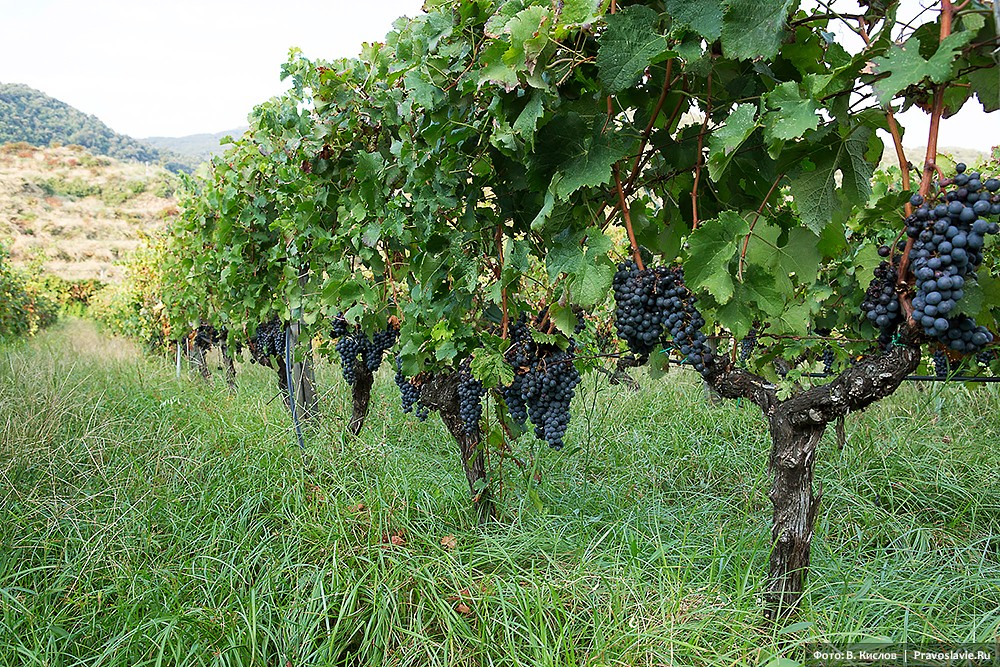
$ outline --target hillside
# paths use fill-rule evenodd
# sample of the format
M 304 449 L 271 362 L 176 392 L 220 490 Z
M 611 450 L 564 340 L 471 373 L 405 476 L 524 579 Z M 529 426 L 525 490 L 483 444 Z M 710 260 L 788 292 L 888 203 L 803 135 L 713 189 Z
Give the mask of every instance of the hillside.
M 11 247 L 13 263 L 22 262 L 38 253 L 45 257 L 45 270 L 70 280 L 94 278 L 103 281 L 113 281 L 120 277 L 120 269 L 113 263 L 139 244 L 142 235 L 158 228 L 176 209 L 175 190 L 178 178 L 161 167 L 121 161 L 105 156 L 96 156 L 78 146 L 39 148 L 23 143 L 0 146 L 0 240 Z
M 129 160 L 159 164 L 172 172 L 191 171 L 203 160 L 180 155 L 139 141 L 131 137 L 117 133 L 94 116 L 86 114 L 71 106 L 23 84 L 0 84 L 0 143 L 25 142 L 34 146 L 48 146 L 55 143 L 80 145 L 97 155 L 104 155 L 121 160 Z
M 148 137 L 141 140 L 145 143 L 160 149 L 172 152 L 177 154 L 196 158 L 200 161 L 206 161 L 212 156 L 222 153 L 225 147 L 220 145 L 220 141 L 227 136 L 238 138 L 248 128 L 242 127 L 222 132 L 197 134 L 178 137 Z

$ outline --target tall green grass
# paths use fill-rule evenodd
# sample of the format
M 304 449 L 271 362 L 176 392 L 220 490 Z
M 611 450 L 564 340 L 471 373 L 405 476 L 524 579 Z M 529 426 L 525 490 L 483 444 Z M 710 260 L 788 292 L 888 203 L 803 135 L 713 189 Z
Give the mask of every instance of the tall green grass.
M 824 493 L 804 609 L 787 627 L 771 627 L 762 620 L 761 597 L 769 550 L 768 437 L 759 414 L 746 404 L 706 405 L 701 387 L 683 372 L 673 373 L 633 394 L 590 377 L 578 394 L 566 453 L 548 451 L 526 436 L 515 443 L 516 461 L 492 457 L 503 482 L 499 522 L 479 529 L 472 515 L 455 445 L 435 417 L 423 424 L 401 414 L 391 377 L 379 377 L 368 423 L 359 438 L 343 436 L 349 398 L 335 367 L 319 366 L 325 413 L 307 432 L 306 451 L 299 451 L 269 370 L 243 365 L 236 395 L 187 374 L 177 380 L 169 363 L 145 357 L 126 342 L 104 338 L 85 321 L 72 321 L 25 344 L 0 350 L 0 665 L 261 665 L 755 665 L 777 656 L 800 657 L 800 645 L 817 639 L 992 640 L 1000 633 L 1000 397 L 994 388 L 934 387 L 922 392 L 908 386 L 867 413 L 848 419 L 848 444 L 842 452 L 828 436 L 817 469 Z

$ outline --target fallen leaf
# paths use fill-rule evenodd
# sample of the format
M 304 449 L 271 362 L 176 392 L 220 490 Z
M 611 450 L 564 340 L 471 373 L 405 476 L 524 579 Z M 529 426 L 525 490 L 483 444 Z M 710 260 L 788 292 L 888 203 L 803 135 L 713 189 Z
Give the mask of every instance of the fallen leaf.
M 455 607 L 455 610 L 459 613 L 463 615 L 470 615 L 471 611 L 470 607 L 463 602 L 459 602 Z
M 454 550 L 457 546 L 457 538 L 453 535 L 446 535 L 441 539 L 440 543 L 443 548 L 450 551 Z

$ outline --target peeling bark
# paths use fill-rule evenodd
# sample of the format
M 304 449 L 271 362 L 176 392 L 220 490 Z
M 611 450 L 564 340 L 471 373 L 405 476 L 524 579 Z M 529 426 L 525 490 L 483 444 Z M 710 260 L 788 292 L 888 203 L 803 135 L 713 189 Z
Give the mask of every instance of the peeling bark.
M 356 380 L 352 388 L 352 416 L 348 427 L 351 434 L 358 435 L 363 427 L 370 409 L 370 399 L 373 382 L 373 374 L 364 363 L 360 363 L 356 369 Z
M 236 372 L 233 358 L 229 351 L 227 343 L 221 342 L 220 346 L 223 363 L 226 375 L 226 382 L 230 392 L 235 392 L 236 388 Z
M 495 514 L 495 509 L 490 490 L 484 455 L 481 446 L 481 433 L 478 425 L 472 435 L 467 434 L 459 413 L 458 387 L 459 378 L 457 373 L 435 374 L 420 386 L 420 400 L 427 407 L 438 412 L 444 424 L 458 444 L 462 463 L 479 523 L 486 524 Z
M 195 367 L 206 381 L 211 381 L 211 371 L 207 363 L 205 352 L 199 345 L 189 342 L 188 347 L 189 358 Z
M 791 425 L 783 411 L 777 411 L 769 420 L 769 429 L 772 439 L 769 469 L 772 481 L 769 497 L 773 506 L 772 525 L 772 547 L 766 591 L 767 615 L 772 619 L 789 614 L 798 607 L 808 570 L 815 519 L 822 493 L 812 493 L 816 449 L 826 425 L 797 428 Z

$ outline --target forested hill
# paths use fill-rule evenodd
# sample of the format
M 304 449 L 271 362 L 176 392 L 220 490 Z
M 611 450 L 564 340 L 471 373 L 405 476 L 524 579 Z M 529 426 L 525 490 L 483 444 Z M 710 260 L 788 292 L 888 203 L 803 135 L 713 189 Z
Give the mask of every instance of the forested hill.
M 88 115 L 65 103 L 23 84 L 0 84 L 0 144 L 22 142 L 41 147 L 55 143 L 81 145 L 92 153 L 127 160 L 159 164 L 174 172 L 182 171 L 190 172 L 201 160 L 169 152 L 115 132 L 93 115 Z

